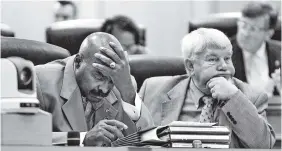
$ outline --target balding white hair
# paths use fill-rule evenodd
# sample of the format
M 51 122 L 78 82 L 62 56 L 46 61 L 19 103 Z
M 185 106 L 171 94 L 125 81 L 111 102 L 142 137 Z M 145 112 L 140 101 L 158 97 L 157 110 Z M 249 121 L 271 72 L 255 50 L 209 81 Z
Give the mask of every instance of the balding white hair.
M 182 53 L 182 54 L 184 58 L 193 61 L 198 58 L 196 57 L 207 49 L 228 49 L 232 50 L 232 46 L 230 41 L 226 35 L 222 32 L 216 29 L 208 28 L 200 28 L 196 30 L 195 30 L 188 34 L 183 37 L 181 45 Z

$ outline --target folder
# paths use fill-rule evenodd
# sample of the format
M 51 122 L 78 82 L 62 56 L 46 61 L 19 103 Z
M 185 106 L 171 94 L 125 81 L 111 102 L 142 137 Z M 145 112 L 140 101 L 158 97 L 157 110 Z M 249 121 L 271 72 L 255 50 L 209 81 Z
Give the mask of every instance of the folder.
M 182 146 L 189 146 L 188 143 L 192 144 L 193 140 L 200 140 L 204 143 L 214 147 L 219 147 L 214 145 L 210 145 L 211 144 L 221 143 L 223 148 L 229 146 L 230 140 L 230 131 L 227 127 L 221 126 L 217 126 L 216 123 L 199 123 L 191 122 L 175 121 L 165 126 L 154 127 L 141 131 L 132 134 L 122 138 L 116 140 L 116 141 L 112 142 L 112 146 L 137 146 L 152 145 L 172 147 L 173 146 L 181 146 L 180 144 L 173 144 L 176 143 L 182 143 L 183 145 Z

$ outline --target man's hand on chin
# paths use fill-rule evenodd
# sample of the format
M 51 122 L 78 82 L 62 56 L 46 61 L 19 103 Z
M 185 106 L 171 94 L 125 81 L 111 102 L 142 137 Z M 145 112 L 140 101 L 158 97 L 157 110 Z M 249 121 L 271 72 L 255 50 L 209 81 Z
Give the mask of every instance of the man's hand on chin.
M 238 88 L 233 84 L 231 80 L 228 80 L 223 77 L 216 77 L 211 79 L 210 79 L 207 84 L 208 89 L 209 88 L 213 98 L 217 99 L 218 100 L 229 100 L 238 90 Z

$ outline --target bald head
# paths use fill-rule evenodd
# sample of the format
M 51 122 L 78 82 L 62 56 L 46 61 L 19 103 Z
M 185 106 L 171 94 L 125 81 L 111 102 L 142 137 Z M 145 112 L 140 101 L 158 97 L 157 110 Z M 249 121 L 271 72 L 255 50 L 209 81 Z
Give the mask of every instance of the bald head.
M 96 32 L 86 37 L 82 43 L 79 50 L 78 54 L 80 54 L 86 62 L 91 62 L 92 64 L 94 60 L 95 62 L 94 54 L 100 52 L 100 48 L 103 47 L 107 48 L 108 49 L 112 50 L 113 49 L 109 46 L 109 42 L 113 42 L 114 43 L 119 47 L 121 47 L 121 45 L 117 39 L 112 35 L 107 33 L 101 32 Z

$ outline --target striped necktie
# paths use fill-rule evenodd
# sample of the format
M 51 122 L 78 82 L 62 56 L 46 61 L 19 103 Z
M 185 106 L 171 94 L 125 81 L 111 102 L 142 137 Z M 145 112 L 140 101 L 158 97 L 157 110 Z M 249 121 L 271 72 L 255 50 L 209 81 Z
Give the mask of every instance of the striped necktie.
M 91 102 L 89 101 L 87 101 L 87 104 L 85 108 L 85 117 L 87 125 L 88 130 L 92 129 L 92 128 L 94 125 L 94 119 L 95 111 Z

